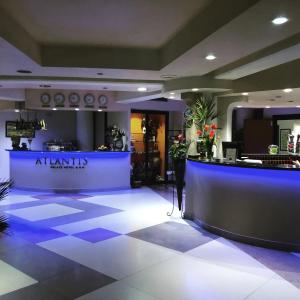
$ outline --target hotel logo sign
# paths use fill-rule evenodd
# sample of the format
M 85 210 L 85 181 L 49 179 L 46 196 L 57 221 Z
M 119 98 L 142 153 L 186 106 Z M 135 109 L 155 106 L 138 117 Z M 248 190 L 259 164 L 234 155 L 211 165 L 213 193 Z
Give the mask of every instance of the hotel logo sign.
M 53 169 L 84 169 L 88 164 L 88 159 L 86 158 L 68 157 L 70 158 L 60 158 L 40 157 L 36 159 L 36 161 L 35 165 L 38 166 L 48 166 Z

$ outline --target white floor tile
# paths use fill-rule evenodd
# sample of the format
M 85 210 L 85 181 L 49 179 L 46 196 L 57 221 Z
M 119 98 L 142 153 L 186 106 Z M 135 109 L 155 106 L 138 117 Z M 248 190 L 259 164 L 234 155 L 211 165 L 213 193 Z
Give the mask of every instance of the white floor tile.
M 5 294 L 33 284 L 37 283 L 37 281 L 18 270 L 11 266 L 1 260 L 0 261 L 0 296 Z
M 137 272 L 145 268 L 162 261 L 178 255 L 175 251 L 126 236 L 121 236 L 117 237 L 93 244 L 83 241 L 74 237 L 69 236 L 45 242 L 39 244 L 40 246 L 79 263 L 100 272 L 117 279 L 120 279 Z
M 267 278 L 271 278 L 277 275 L 276 273 L 269 269 L 249 255 L 241 250 L 229 241 L 223 238 L 219 238 L 210 242 L 193 249 L 185 253 L 186 255 L 190 255 L 198 258 L 210 263 L 219 265 L 250 273 L 250 274 L 263 276 Z
M 300 298 L 300 290 L 287 281 L 278 279 L 272 279 L 248 297 L 245 299 L 250 300 L 299 300 Z
M 239 300 L 243 299 L 255 290 L 268 281 L 265 277 L 255 275 L 211 264 L 183 255 L 163 262 L 129 277 L 125 278 L 123 281 L 132 286 L 163 300 L 196 300 L 200 299 L 207 300 Z
M 5 199 L 0 202 L 0 206 L 16 204 L 30 202 L 37 201 L 37 199 L 30 197 L 32 196 L 22 195 L 15 195 L 9 194 Z
M 129 211 L 117 213 L 95 218 L 72 223 L 58 226 L 54 227 L 54 229 L 63 232 L 67 234 L 72 234 L 89 230 L 97 228 L 103 228 L 123 234 L 126 234 L 134 231 L 165 222 L 169 220 L 164 210 L 150 210 L 144 211 Z
M 82 210 L 80 210 L 62 205 L 58 204 L 47 204 L 45 205 L 38 206 L 32 207 L 19 209 L 6 211 L 6 213 L 31 221 L 36 221 L 46 219 L 77 213 L 82 212 Z
M 101 299 L 110 300 L 158 300 L 158 299 L 146 294 L 119 281 L 116 282 L 111 284 L 92 292 L 77 299 L 78 300 L 97 300 Z

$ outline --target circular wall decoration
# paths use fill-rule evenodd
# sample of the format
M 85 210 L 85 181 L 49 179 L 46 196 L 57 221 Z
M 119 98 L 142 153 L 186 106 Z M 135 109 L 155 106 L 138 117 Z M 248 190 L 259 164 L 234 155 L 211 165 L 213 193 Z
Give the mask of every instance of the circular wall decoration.
M 43 106 L 46 106 L 50 105 L 51 100 L 51 96 L 47 93 L 43 93 L 40 98 L 40 100 Z
M 54 102 L 56 106 L 63 106 L 65 101 L 65 97 L 64 94 L 60 93 L 57 93 L 54 97 Z
M 80 101 L 80 96 L 76 93 L 70 93 L 68 99 L 70 104 L 73 105 L 79 105 Z
M 89 93 L 90 94 L 86 94 L 84 97 L 84 101 L 87 106 L 91 106 L 94 105 L 95 101 L 95 96 L 93 94 Z
M 98 98 L 99 105 L 102 106 L 106 106 L 108 103 L 108 97 L 105 95 L 100 95 Z

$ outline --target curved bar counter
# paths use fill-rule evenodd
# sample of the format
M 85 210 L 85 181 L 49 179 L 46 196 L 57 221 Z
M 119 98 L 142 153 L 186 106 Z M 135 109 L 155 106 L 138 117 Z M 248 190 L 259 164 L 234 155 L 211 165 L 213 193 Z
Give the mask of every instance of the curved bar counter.
M 262 246 L 290 250 L 300 250 L 300 169 L 292 168 L 269 167 L 209 162 L 188 159 L 186 171 L 186 203 L 185 216 L 201 224 L 205 228 L 222 236 L 240 241 Z
M 69 191 L 99 190 L 122 189 L 130 188 L 130 152 L 91 152 L 69 151 L 62 152 L 44 151 L 9 151 L 10 155 L 10 177 L 14 183 L 14 187 L 18 189 L 34 190 Z

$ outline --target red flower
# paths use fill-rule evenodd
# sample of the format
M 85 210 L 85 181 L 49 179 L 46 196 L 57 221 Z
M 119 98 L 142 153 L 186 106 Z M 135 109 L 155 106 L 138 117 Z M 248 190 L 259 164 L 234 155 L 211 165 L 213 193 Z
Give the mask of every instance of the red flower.
M 207 131 L 209 130 L 210 126 L 206 124 L 205 126 L 204 124 L 204 130 Z
M 183 138 L 183 134 L 179 134 L 177 137 L 177 138 L 179 141 L 183 141 L 184 137 Z
M 209 134 L 209 138 L 212 139 L 213 139 L 215 135 L 215 131 L 213 130 L 211 130 Z
M 201 136 L 203 132 L 201 130 L 197 130 L 197 135 L 200 136 Z
M 211 126 L 211 129 L 216 130 L 217 129 L 217 125 L 213 123 Z

